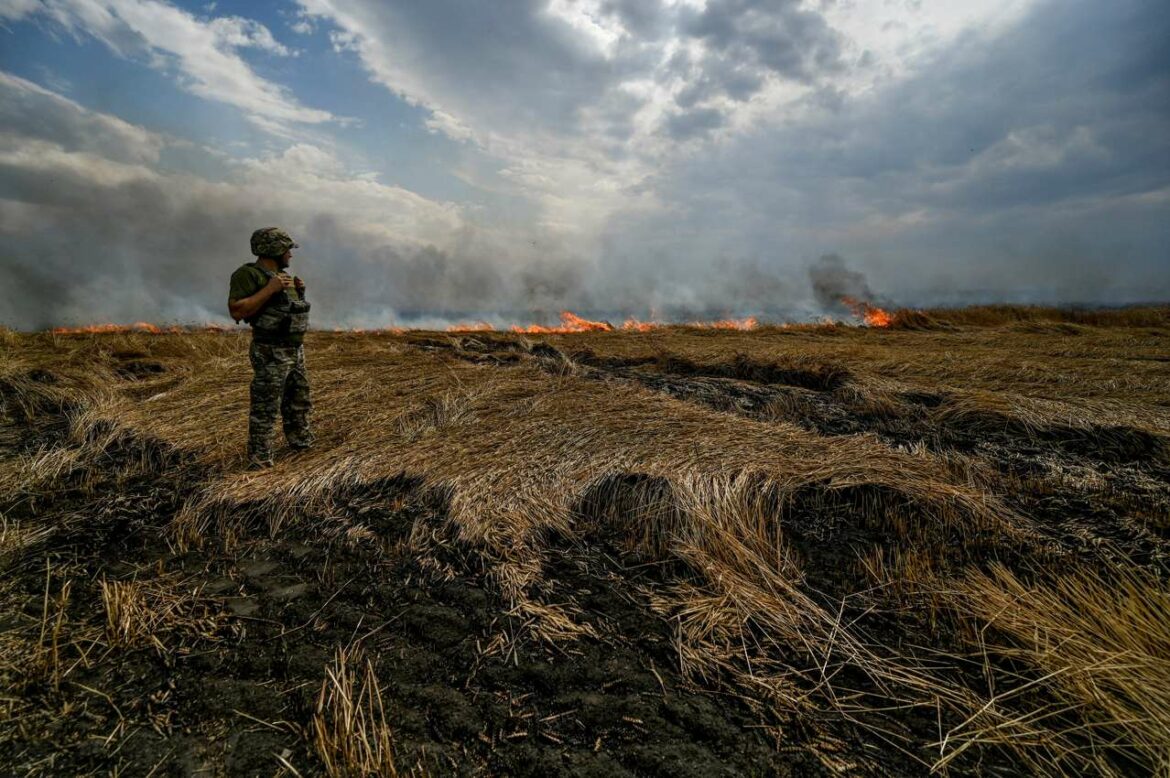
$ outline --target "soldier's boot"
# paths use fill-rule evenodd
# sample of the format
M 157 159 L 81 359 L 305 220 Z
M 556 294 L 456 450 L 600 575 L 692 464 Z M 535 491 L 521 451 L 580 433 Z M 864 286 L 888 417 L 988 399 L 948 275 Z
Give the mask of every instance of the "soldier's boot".
M 249 418 L 249 429 L 248 452 L 249 469 L 258 470 L 273 466 L 272 443 L 275 419 L 268 420 L 263 417 L 259 418 L 253 413 Z

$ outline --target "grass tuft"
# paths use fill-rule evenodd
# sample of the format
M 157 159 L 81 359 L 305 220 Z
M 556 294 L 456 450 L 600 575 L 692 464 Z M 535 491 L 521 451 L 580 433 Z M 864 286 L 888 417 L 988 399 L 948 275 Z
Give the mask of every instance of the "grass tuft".
M 371 661 L 352 649 L 339 647 L 323 681 L 311 725 L 313 746 L 326 774 L 334 778 L 365 778 L 369 776 L 399 776 L 395 762 L 392 731 L 386 719 L 381 690 Z

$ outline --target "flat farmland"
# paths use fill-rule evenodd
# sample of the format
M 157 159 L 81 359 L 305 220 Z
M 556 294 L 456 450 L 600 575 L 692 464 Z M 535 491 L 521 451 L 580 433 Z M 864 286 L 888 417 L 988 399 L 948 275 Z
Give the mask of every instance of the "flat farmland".
M 1170 767 L 1170 313 L 1164 307 L 1101 313 L 991 308 L 895 314 L 889 329 L 837 325 L 531 334 L 496 332 L 311 333 L 306 343 L 318 443 L 309 452 L 283 452 L 269 471 L 247 471 L 248 334 L 218 332 L 65 334 L 0 332 L 0 762 L 19 775 L 665 775 L 1164 774 Z

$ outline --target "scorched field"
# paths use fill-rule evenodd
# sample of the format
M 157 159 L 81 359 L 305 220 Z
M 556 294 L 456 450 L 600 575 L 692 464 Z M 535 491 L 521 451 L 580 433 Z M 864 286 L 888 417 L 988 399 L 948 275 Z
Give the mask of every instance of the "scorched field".
M 311 333 L 306 345 L 319 441 L 308 453 L 284 452 L 270 471 L 246 471 L 247 333 L 0 333 L 0 762 L 13 775 L 576 775 L 580 776 L 1166 774 L 1170 766 L 1170 313 L 1164 308 L 1089 313 L 999 308 L 896 313 L 888 328 L 823 325 L 733 330 L 663 327 L 569 334 L 484 332 Z

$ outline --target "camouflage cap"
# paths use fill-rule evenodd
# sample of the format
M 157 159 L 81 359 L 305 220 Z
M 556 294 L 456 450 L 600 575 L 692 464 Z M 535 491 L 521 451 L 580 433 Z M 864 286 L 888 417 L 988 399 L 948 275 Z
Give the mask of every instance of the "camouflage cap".
M 260 256 L 279 257 L 292 248 L 299 248 L 298 244 L 294 242 L 287 232 L 277 227 L 269 227 L 256 230 L 251 237 L 251 250 L 253 255 Z

